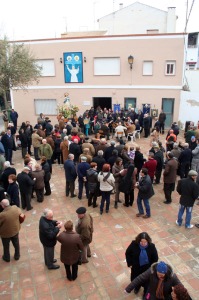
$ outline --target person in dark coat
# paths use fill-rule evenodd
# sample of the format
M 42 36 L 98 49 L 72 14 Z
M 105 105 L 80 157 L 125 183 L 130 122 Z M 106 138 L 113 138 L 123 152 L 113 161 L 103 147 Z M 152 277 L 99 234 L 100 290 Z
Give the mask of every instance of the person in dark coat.
M 10 118 L 13 123 L 16 130 L 17 130 L 17 124 L 18 114 L 13 108 L 10 113 Z
M 87 174 L 87 170 L 90 169 L 90 165 L 91 164 L 87 163 L 87 158 L 83 156 L 81 156 L 81 162 L 78 164 L 77 169 L 78 180 L 79 188 L 78 199 L 82 199 L 83 186 L 85 185 L 86 194 L 87 200 L 89 197 L 89 193 L 88 184 L 86 176 Z
M 155 184 L 159 184 L 160 182 L 161 175 L 163 167 L 164 162 L 164 158 L 163 153 L 159 148 L 159 146 L 156 146 L 154 147 L 155 151 L 154 158 L 157 162 L 157 164 L 155 174 Z
M 47 120 L 45 127 L 45 132 L 46 136 L 50 135 L 53 130 L 53 127 L 51 123 L 51 120 Z
M 64 231 L 57 236 L 57 240 L 61 243 L 61 248 L 60 259 L 63 264 L 64 264 L 66 272 L 66 276 L 69 281 L 76 280 L 76 279 L 78 275 L 78 262 L 80 254 L 80 251 L 83 251 L 83 244 L 79 234 L 73 231 L 73 225 L 72 221 L 68 220 L 64 225 L 65 231 Z
M 35 167 L 35 171 L 32 171 L 31 174 L 31 178 L 33 179 L 37 179 L 35 180 L 34 189 L 36 193 L 37 198 L 37 202 L 43 202 L 44 198 L 44 170 L 42 170 L 42 167 L 38 164 L 36 164 Z
M 22 157 L 24 159 L 26 154 L 27 154 L 28 141 L 27 136 L 25 133 L 24 129 L 22 129 L 20 130 L 19 139 L 21 143 Z
M 149 204 L 149 200 L 154 194 L 154 192 L 151 180 L 148 174 L 148 170 L 146 168 L 142 168 L 141 173 L 141 179 L 137 182 L 135 186 L 138 190 L 137 204 L 139 213 L 135 215 L 137 216 L 136 217 L 150 218 L 151 214 L 150 206 Z M 144 215 L 143 205 L 142 204 L 142 200 L 143 200 L 146 211 L 146 215 Z
M 162 110 L 159 115 L 159 118 L 158 118 L 160 125 L 160 133 L 164 134 L 164 127 L 166 119 L 166 114 L 162 111 L 164 110 Z
M 122 158 L 118 157 L 115 162 L 112 168 L 112 173 L 115 179 L 115 201 L 114 208 L 118 209 L 118 203 L 122 203 L 123 202 L 119 199 L 120 189 L 119 191 L 119 186 L 122 176 L 121 178 L 121 173 L 124 168 L 123 167 L 123 162 Z
M 13 149 L 14 150 L 16 150 L 15 142 L 10 129 L 8 129 L 6 134 L 3 135 L 1 139 L 1 143 L 3 144 L 5 151 L 5 155 L 6 161 L 9 161 L 11 165 L 13 165 L 12 160 Z
M 75 186 L 75 182 L 77 175 L 77 174 L 74 162 L 73 163 L 74 157 L 74 155 L 69 153 L 68 158 L 64 163 L 64 166 L 66 182 L 66 196 L 69 196 L 69 191 L 71 195 L 71 198 L 76 197 L 75 193 L 74 195 Z
M 188 173 L 190 168 L 192 157 L 192 152 L 190 148 L 189 150 L 189 144 L 187 143 L 184 144 L 184 149 L 181 153 L 178 159 L 179 164 L 179 168 L 180 178 L 187 178 Z
M 103 156 L 104 153 L 103 150 L 99 150 L 97 153 L 97 156 L 94 157 L 92 161 L 93 162 L 97 163 L 97 171 L 98 173 L 102 171 L 102 169 L 103 165 L 107 162 L 106 161 Z
M 19 188 L 16 182 L 17 178 L 16 175 L 12 174 L 10 176 L 9 174 L 8 181 L 9 183 L 8 187 L 7 192 L 10 197 L 10 205 L 17 205 L 15 206 L 20 207 L 19 192 Z
M 26 121 L 26 126 L 25 133 L 27 137 L 28 145 L 28 154 L 32 155 L 30 154 L 32 154 L 31 152 L 32 138 L 33 128 L 29 121 Z
M 126 258 L 127 266 L 131 268 L 131 276 L 130 278 L 131 282 L 138 276 L 147 270 L 154 263 L 158 261 L 158 253 L 156 248 L 150 237 L 147 232 L 143 232 L 139 234 L 138 234 L 136 238 L 131 243 L 126 250 L 125 254 Z M 140 287 L 134 289 L 134 293 L 137 294 L 140 288 Z
M 30 169 L 29 167 L 24 167 L 22 172 L 17 175 L 17 179 L 19 186 L 21 196 L 21 200 L 22 208 L 25 209 L 26 207 L 27 211 L 33 209 L 30 202 L 31 201 L 32 189 L 34 185 L 36 178 L 33 180 L 31 179 L 29 175 Z
M 108 159 L 112 156 L 113 151 L 115 148 L 115 141 L 111 141 L 110 144 L 110 146 L 106 148 L 104 153 L 104 157 L 107 163 L 108 163 Z
M 54 145 L 55 146 L 54 151 L 54 159 L 57 159 L 58 164 L 62 164 L 61 163 L 63 164 L 63 160 L 61 148 L 60 146 L 62 141 L 61 139 L 61 135 L 59 134 L 58 134 L 55 140 Z
M 163 174 L 164 182 L 164 189 L 165 199 L 164 203 L 166 204 L 170 204 L 172 202 L 171 195 L 175 188 L 175 184 L 177 173 L 178 165 L 178 161 L 176 160 L 171 152 L 167 152 L 167 156 L 168 160 L 165 166 L 165 169 Z
M 43 171 L 44 169 L 44 180 L 45 190 L 45 194 L 43 194 L 47 196 L 51 195 L 50 179 L 51 179 L 50 167 L 45 156 L 42 156 L 41 159 L 41 166 Z
M 62 222 L 57 221 L 53 219 L 53 211 L 48 209 L 45 209 L 43 215 L 40 219 L 39 224 L 39 237 L 44 249 L 44 257 L 45 265 L 46 265 L 48 269 L 57 269 L 61 266 L 53 264 L 57 261 L 54 258 L 54 248 L 57 242 L 56 237 L 62 225 Z
M 70 144 L 69 149 L 69 153 L 74 155 L 74 163 L 78 163 L 80 154 L 82 153 L 80 145 L 78 143 L 78 139 L 74 139 L 73 143 Z
M 134 160 L 134 165 L 136 169 L 137 167 L 137 174 L 136 178 L 138 182 L 140 170 L 142 169 L 143 165 L 145 160 L 142 153 L 141 154 L 141 150 L 139 146 L 136 147 L 136 148 Z
M 178 214 L 178 218 L 175 223 L 179 226 L 183 225 L 182 224 L 184 211 L 186 210 L 185 227 L 186 228 L 190 229 L 194 227 L 190 222 L 191 222 L 192 213 L 193 207 L 195 201 L 198 197 L 199 193 L 199 187 L 197 183 L 195 182 L 198 175 L 197 171 L 191 170 L 190 170 L 188 174 L 188 178 L 186 178 L 179 180 L 177 187 L 177 191 L 180 195 L 180 206 Z
M 109 165 L 110 163 L 111 168 L 111 170 L 113 166 L 118 157 L 118 151 L 115 149 L 114 149 L 111 156 L 109 158 L 107 162 Z
M 93 208 L 98 207 L 97 203 L 96 205 L 97 198 L 99 191 L 98 177 L 97 168 L 97 163 L 93 162 L 91 162 L 90 167 L 87 171 L 87 175 L 86 175 L 88 183 L 89 194 L 88 201 L 88 206 L 94 205 L 93 206 Z
M 5 161 L 4 164 L 4 170 L 1 175 L 0 178 L 0 180 L 2 184 L 5 191 L 6 193 L 9 185 L 8 179 L 9 175 L 13 174 L 16 175 L 16 169 L 10 166 L 10 162 L 9 161 Z
M 149 115 L 148 114 L 144 114 L 143 123 L 144 133 L 145 133 L 144 137 L 147 138 L 149 136 L 150 132 L 150 120 L 151 122 Z
M 125 198 L 125 203 L 122 204 L 126 207 L 132 206 L 134 201 L 134 191 L 136 180 L 137 169 L 135 168 L 133 164 L 130 163 L 128 167 L 122 171 L 121 172 L 121 176 L 123 176 L 122 182 L 121 182 L 123 186 L 123 190 Z
M 126 292 L 129 293 L 133 290 L 140 286 L 144 284 L 146 284 L 147 288 L 147 291 L 144 296 L 143 299 L 148 299 L 152 300 L 161 299 L 171 299 L 172 287 L 173 287 L 181 283 L 176 274 L 173 273 L 172 267 L 164 262 L 160 262 L 154 263 L 148 270 L 141 274 L 132 281 L 125 289 Z

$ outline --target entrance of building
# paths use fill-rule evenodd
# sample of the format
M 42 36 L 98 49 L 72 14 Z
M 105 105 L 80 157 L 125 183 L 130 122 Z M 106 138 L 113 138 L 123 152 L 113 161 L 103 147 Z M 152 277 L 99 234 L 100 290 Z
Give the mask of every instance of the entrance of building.
M 136 108 L 136 98 L 124 98 L 125 110 L 128 110 L 130 108 Z
M 162 109 L 163 111 L 166 115 L 165 127 L 168 128 L 170 128 L 173 121 L 173 117 L 174 101 L 176 99 L 172 98 L 162 98 Z
M 110 97 L 93 97 L 93 106 L 95 110 L 99 105 L 102 109 L 106 108 L 108 109 L 112 109 L 112 98 Z

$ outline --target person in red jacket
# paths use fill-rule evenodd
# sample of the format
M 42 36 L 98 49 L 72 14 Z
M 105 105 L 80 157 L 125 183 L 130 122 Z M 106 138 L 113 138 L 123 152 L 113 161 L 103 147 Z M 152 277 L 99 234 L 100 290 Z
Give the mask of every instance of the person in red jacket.
M 148 174 L 150 177 L 153 184 L 153 182 L 155 173 L 157 165 L 157 161 L 154 158 L 154 154 L 153 152 L 149 152 L 148 159 L 149 160 L 144 163 L 143 168 L 145 168 L 148 170 Z

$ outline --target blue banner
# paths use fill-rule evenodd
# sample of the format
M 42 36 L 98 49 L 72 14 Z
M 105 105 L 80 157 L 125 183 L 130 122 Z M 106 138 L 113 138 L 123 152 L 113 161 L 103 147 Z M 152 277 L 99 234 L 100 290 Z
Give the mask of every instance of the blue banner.
M 66 52 L 63 54 L 64 60 L 64 69 L 65 83 L 82 83 L 83 81 L 83 67 L 82 56 L 82 52 Z
M 117 110 L 119 113 L 120 109 L 120 104 L 114 104 L 114 114 Z

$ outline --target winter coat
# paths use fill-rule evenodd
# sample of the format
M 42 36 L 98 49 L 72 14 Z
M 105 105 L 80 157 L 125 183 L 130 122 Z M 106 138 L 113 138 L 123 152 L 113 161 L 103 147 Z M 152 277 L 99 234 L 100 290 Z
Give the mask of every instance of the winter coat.
M 17 180 L 19 185 L 20 191 L 20 192 L 28 194 L 32 193 L 32 188 L 35 182 L 30 177 L 27 173 L 22 171 L 22 172 L 17 175 Z
M 32 172 L 31 175 L 32 178 L 36 178 L 34 187 L 36 191 L 37 189 L 39 190 L 44 188 L 44 170 L 36 170 Z
M 197 183 L 190 177 L 186 178 L 185 178 L 178 181 L 177 190 L 177 192 L 181 195 L 180 200 L 180 204 L 186 207 L 193 207 L 195 201 L 198 197 L 199 193 L 199 187 Z
M 61 153 L 61 149 L 60 144 L 62 143 L 61 138 L 57 138 L 54 143 L 55 146 L 54 151 L 56 153 Z
M 19 199 L 19 188 L 16 182 L 12 182 L 14 183 L 9 184 L 7 191 L 8 195 L 9 193 L 10 199 L 10 204 L 13 205 L 17 205 L 19 207 L 20 200 Z
M 89 149 L 89 153 L 87 153 L 93 157 L 95 154 L 95 149 L 93 145 L 90 143 L 86 142 L 82 144 L 82 153 L 84 149 L 87 148 Z
M 160 112 L 159 117 L 158 119 L 160 123 L 164 123 L 166 119 L 166 114 L 165 113 L 161 113 Z
M 51 146 L 48 144 L 43 144 L 41 145 L 40 146 L 38 152 L 39 157 L 45 156 L 47 160 L 50 160 L 52 156 L 53 152 Z
M 129 293 L 135 288 L 140 286 L 146 283 L 148 284 L 148 291 L 150 294 L 150 300 L 156 300 L 156 291 L 158 286 L 159 280 L 157 276 L 157 270 L 156 272 L 157 263 L 154 263 L 149 269 L 137 277 L 126 287 L 126 291 Z M 167 264 L 167 268 L 168 268 L 167 272 L 163 281 L 163 289 L 164 299 L 171 299 L 171 297 L 172 287 L 176 285 L 181 283 L 177 276 L 173 272 L 171 266 Z
M 65 174 L 66 180 L 66 181 L 71 182 L 75 181 L 75 180 L 77 176 L 76 169 L 73 161 L 71 160 L 66 160 L 64 163 Z
M 194 161 L 198 161 L 199 159 L 199 143 L 196 148 L 193 150 L 192 149 L 192 153 L 193 157 L 192 162 Z
M 175 183 L 177 174 L 178 164 L 177 160 L 174 158 L 170 159 L 169 159 L 165 166 L 165 170 L 163 174 L 164 178 L 164 183 Z
M 27 135 L 24 133 L 20 133 L 19 135 L 19 139 L 21 143 L 21 147 L 24 148 L 26 148 L 28 146 L 28 142 Z
M 81 153 L 81 149 L 80 145 L 79 145 L 75 143 L 71 143 L 69 147 L 69 153 L 74 155 L 74 162 L 78 162 L 79 158 L 79 156 Z
M 97 156 L 93 158 L 92 162 L 98 163 L 97 164 L 97 171 L 98 173 L 102 171 L 102 168 L 105 163 L 106 163 L 106 159 L 105 161 L 104 157 L 100 156 Z
M 135 151 L 134 163 L 135 167 L 139 170 L 137 171 L 140 171 L 143 165 L 144 161 L 143 154 L 139 151 Z
M 16 175 L 16 169 L 11 167 L 7 167 L 2 173 L 0 177 L 0 181 L 1 181 L 6 192 L 7 192 L 8 186 L 9 184 L 8 179 L 9 175 L 13 174 Z
M 44 169 L 44 182 L 49 182 L 51 178 L 50 167 L 48 163 L 49 162 L 44 162 L 46 163 L 41 163 L 42 169 L 43 171 Z
M 39 148 L 39 147 L 41 144 L 42 137 L 40 137 L 36 132 L 32 134 L 32 144 L 34 148 Z
M 157 162 L 156 170 L 162 170 L 163 168 L 164 161 L 163 152 L 160 150 L 159 150 L 155 152 L 154 157 L 154 158 Z
M 190 149 L 188 148 L 186 149 L 184 149 L 181 153 L 178 159 L 179 163 L 184 163 L 188 162 L 186 163 L 191 163 L 192 157 L 192 153 Z
M 149 160 L 144 163 L 143 168 L 146 168 L 148 170 L 148 174 L 151 178 L 154 177 L 156 169 L 157 163 L 157 162 L 154 158 L 150 158 Z
M 138 196 L 142 199 L 147 199 L 151 198 L 154 194 L 154 192 L 151 180 L 149 176 L 150 175 L 145 175 L 147 176 L 142 177 L 139 182 L 139 185 L 137 187 L 139 191 L 138 192 Z
M 64 231 L 57 236 L 57 240 L 61 243 L 61 247 L 60 258 L 61 262 L 68 265 L 71 265 L 76 264 L 79 258 L 80 251 L 83 251 L 83 244 L 79 234 L 76 233 L 72 231 L 70 232 Z
M 69 151 L 69 144 L 68 140 L 64 140 L 62 143 L 61 141 L 60 148 L 62 152 L 63 158 L 63 162 L 64 162 L 68 159 Z
M 111 173 L 110 174 L 107 180 L 105 181 L 103 180 L 104 178 L 108 173 L 109 172 L 100 172 L 98 175 L 98 180 L 100 183 L 100 190 L 103 191 L 112 191 L 115 184 L 115 179 Z
M 86 213 L 83 218 L 82 218 L 78 220 L 78 224 L 76 226 L 76 231 L 80 236 L 81 239 L 84 246 L 90 244 L 92 242 L 93 228 L 93 220 L 90 214 Z
M 78 164 L 77 170 L 78 178 L 81 180 L 83 180 L 83 177 L 86 177 L 87 173 L 87 170 L 90 169 L 90 164 L 86 162 L 82 162 Z
M 94 193 L 96 190 L 98 186 L 98 175 L 97 171 L 92 168 L 91 168 L 87 170 L 87 177 L 89 192 Z
M 121 175 L 120 171 L 124 170 L 123 169 L 123 165 L 120 166 L 115 163 L 112 168 L 112 173 L 115 179 L 115 184 L 118 184 L 121 180 Z
M 14 205 L 13 206 L 9 206 L 5 208 L 4 209 L 0 214 L 0 234 L 1 238 L 9 238 L 14 236 L 19 233 L 19 231 L 21 227 L 19 220 L 19 215 L 23 213 L 22 212 L 20 208 Z
M 45 217 L 43 215 L 40 219 L 39 224 L 39 236 L 40 240 L 43 245 L 43 246 L 48 247 L 53 247 L 55 246 L 57 241 L 56 238 L 57 235 L 59 231 L 59 228 L 58 228 L 55 220 L 49 220 Z

